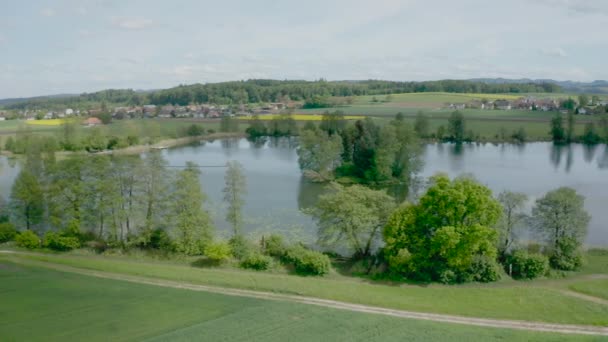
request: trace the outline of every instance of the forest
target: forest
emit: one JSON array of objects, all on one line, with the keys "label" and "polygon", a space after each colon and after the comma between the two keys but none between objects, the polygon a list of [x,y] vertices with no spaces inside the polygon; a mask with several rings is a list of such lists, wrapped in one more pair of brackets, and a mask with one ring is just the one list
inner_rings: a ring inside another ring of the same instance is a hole
[{"label": "forest", "polygon": [[182,85],[167,89],[142,92],[129,89],[112,89],[91,93],[84,93],[77,96],[55,97],[40,97],[16,101],[4,106],[5,109],[22,110],[70,108],[88,109],[102,104],[139,105],[151,104],[160,105],[187,105],[193,103],[208,103],[225,105],[267,102],[279,102],[311,100],[315,97],[341,97],[422,92],[477,93],[550,93],[561,92],[559,86],[550,83],[506,84],[491,84],[460,80],[448,80],[417,82],[399,82],[375,80],[361,81],[329,81],[321,80],[315,81],[250,79],[252,80],[202,84]]}]

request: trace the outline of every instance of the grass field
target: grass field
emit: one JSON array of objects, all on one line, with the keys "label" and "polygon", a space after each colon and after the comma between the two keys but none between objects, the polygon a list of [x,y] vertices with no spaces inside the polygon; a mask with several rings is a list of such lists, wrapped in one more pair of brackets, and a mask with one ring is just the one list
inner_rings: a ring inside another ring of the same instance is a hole
[{"label": "grass field", "polygon": [[371,284],[363,279],[342,276],[337,273],[325,278],[311,278],[288,275],[230,269],[198,268],[161,262],[135,261],[122,257],[87,256],[65,255],[39,255],[3,257],[33,262],[49,262],[87,269],[181,281],[200,284],[302,295],[368,305],[424,312],[453,314],[466,316],[578,324],[599,325],[608,326],[608,306],[589,302],[581,299],[565,295],[561,292],[564,287],[552,284],[506,281],[493,284],[474,284],[459,286],[430,285],[425,286],[398,284]]},{"label": "grass field", "polygon": [[15,264],[5,261],[0,259],[0,341],[63,341],[67,340],[106,341],[146,340],[153,341],[337,341],[505,341],[595,341],[600,339],[579,335],[563,335],[466,326],[404,319],[344,311],[301,304],[288,303],[158,287],[90,277]]},{"label": "grass field", "polygon": [[[294,114],[290,116],[297,121],[321,121],[323,116],[315,114]],[[259,115],[259,119],[263,121],[269,121],[282,116],[278,114],[269,114],[267,115]],[[345,120],[357,120],[364,119],[364,116],[360,115],[345,115]],[[237,119],[244,120],[251,120],[251,117],[240,117]]]},{"label": "grass field", "polygon": [[602,298],[608,300],[608,279],[592,279],[594,280],[589,280],[582,282],[571,284],[569,287],[571,290],[596,297]]}]

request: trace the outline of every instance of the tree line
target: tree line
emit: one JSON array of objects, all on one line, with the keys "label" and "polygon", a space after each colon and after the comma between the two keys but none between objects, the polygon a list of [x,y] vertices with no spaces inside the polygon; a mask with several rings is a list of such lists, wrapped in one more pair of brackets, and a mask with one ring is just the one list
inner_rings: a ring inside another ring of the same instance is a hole
[{"label": "tree line", "polygon": [[3,106],[7,109],[30,109],[79,108],[84,109],[102,103],[128,105],[142,105],[146,104],[165,105],[187,105],[193,103],[210,103],[223,105],[268,102],[279,102],[311,100],[315,97],[347,97],[352,96],[423,92],[478,93],[521,93],[560,92],[559,86],[550,83],[498,84],[459,80],[448,80],[417,82],[400,82],[376,80],[358,81],[319,81],[250,79],[251,80],[187,85],[182,85],[167,89],[144,92],[138,92],[131,89],[112,89],[66,97],[38,97],[16,102]]}]

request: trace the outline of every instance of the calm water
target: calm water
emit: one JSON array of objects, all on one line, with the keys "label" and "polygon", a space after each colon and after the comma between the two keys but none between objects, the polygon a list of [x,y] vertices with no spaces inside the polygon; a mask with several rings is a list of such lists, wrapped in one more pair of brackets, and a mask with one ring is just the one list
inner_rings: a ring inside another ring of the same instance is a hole
[{"label": "calm water", "polygon": [[[560,186],[571,186],[586,197],[585,206],[592,216],[587,241],[589,245],[608,245],[608,169],[608,150],[605,146],[589,147],[578,145],[567,147],[555,147],[550,143],[532,143],[520,146],[511,145],[473,144],[458,146],[447,144],[426,145],[424,152],[425,167],[420,175],[426,177],[442,171],[453,177],[465,173],[472,174],[496,193],[505,189],[527,193],[532,201],[547,192]],[[245,168],[248,184],[247,202],[245,209],[247,219],[245,231],[255,236],[279,230],[288,237],[314,241],[315,226],[311,220],[299,210],[311,206],[322,191],[322,185],[309,183],[301,178],[294,141],[287,139],[270,140],[265,143],[257,144],[241,139],[209,142],[194,146],[186,146],[163,151],[170,165],[180,166],[191,160],[203,166],[220,166],[231,160],[238,160]],[[209,198],[207,205],[214,217],[219,231],[225,235],[229,227],[223,219],[225,208],[222,202],[224,168],[206,167],[201,177],[204,189]],[[19,168],[3,158],[0,170],[0,191],[6,198]]]}]

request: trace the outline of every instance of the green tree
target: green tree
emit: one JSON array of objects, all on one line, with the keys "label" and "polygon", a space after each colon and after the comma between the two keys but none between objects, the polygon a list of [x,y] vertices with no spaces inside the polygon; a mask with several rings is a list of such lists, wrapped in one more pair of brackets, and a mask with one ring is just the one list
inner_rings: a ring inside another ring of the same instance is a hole
[{"label": "green tree", "polygon": [[259,115],[254,115],[251,121],[249,126],[246,130],[246,134],[247,133],[249,137],[254,138],[268,135],[266,126],[262,120],[260,119]]},{"label": "green tree", "polygon": [[584,133],[582,137],[581,138],[582,142],[588,145],[592,145],[597,144],[601,142],[601,138],[599,134],[595,131],[595,126],[593,122],[590,122],[585,125]]},{"label": "green tree", "polygon": [[379,243],[382,228],[395,206],[394,201],[385,191],[375,190],[358,185],[345,187],[333,182],[330,186],[331,192],[320,196],[316,206],[307,210],[316,221],[319,228],[318,235],[319,244],[326,247],[332,247],[345,248],[357,258],[369,257]]},{"label": "green tree", "polygon": [[463,114],[458,111],[454,111],[451,115],[448,121],[448,134],[451,141],[458,143],[465,141],[465,120]]},{"label": "green tree", "polygon": [[343,145],[341,137],[337,135],[328,136],[324,131],[318,130],[303,130],[300,136],[299,142],[299,146],[297,150],[298,156],[298,161],[301,169],[308,178],[324,181],[333,179],[335,170],[340,164]]},{"label": "green tree", "polygon": [[142,193],[140,196],[144,209],[145,214],[144,219],[144,227],[143,236],[144,244],[147,244],[149,236],[155,228],[159,228],[162,223],[165,212],[167,208],[167,204],[166,199],[168,195],[168,191],[170,180],[170,175],[167,169],[167,162],[157,150],[146,155],[143,165],[141,177]]},{"label": "green tree", "polygon": [[584,94],[580,94],[578,97],[579,106],[587,106],[589,103],[589,98],[588,96]]},{"label": "green tree", "polygon": [[417,114],[415,121],[415,130],[419,137],[424,138],[428,137],[430,133],[430,123],[428,118],[423,112],[419,111]]},{"label": "green tree", "polygon": [[343,111],[336,111],[331,113],[329,112],[325,112],[322,117],[321,124],[320,122],[319,128],[324,131],[329,135],[339,134],[346,126],[346,122]]},{"label": "green tree", "polygon": [[200,172],[196,164],[188,162],[187,167],[178,173],[175,185],[175,190],[172,195],[172,207],[171,213],[176,246],[177,251],[189,255],[197,255],[202,253],[206,245],[212,240],[213,230],[209,214],[202,208],[206,197],[201,189],[201,185],[199,180]]},{"label": "green tree", "polygon": [[240,235],[243,221],[242,209],[245,203],[245,197],[247,190],[246,177],[242,165],[236,161],[227,162],[227,168],[225,176],[224,199],[228,206],[226,216],[226,220],[232,225],[234,238],[235,236]]},{"label": "green tree", "polygon": [[499,234],[498,239],[498,252],[502,260],[517,239],[517,228],[527,217],[522,211],[527,200],[527,194],[508,191],[504,191],[499,194],[497,198],[502,206],[503,215],[499,221],[497,226]]},{"label": "green tree", "polygon": [[22,222],[27,230],[31,230],[37,225],[42,222],[44,210],[44,195],[43,190],[37,177],[26,169],[21,170],[12,187],[11,194],[11,206],[17,222]]},{"label": "green tree", "polygon": [[574,113],[570,112],[569,111],[567,118],[567,135],[566,139],[569,144],[573,141],[574,136],[575,122]]},{"label": "green tree", "polygon": [[491,190],[469,178],[458,178],[452,181],[445,175],[437,175],[431,178],[432,185],[420,199],[418,204],[406,204],[393,213],[384,229],[385,255],[392,271],[414,279],[429,281],[460,282],[473,280],[486,281],[495,280],[497,276],[495,271],[492,275],[487,275],[484,268],[496,269],[496,231],[490,227],[495,225],[501,214],[500,204],[492,197]]},{"label": "green tree", "polygon": [[558,143],[562,143],[567,140],[566,139],[566,135],[562,122],[562,118],[561,114],[557,113],[556,113],[554,117],[552,118],[551,123],[551,127],[550,134],[552,137],[553,142]]},{"label": "green tree", "polygon": [[549,249],[551,265],[555,268],[566,270],[572,270],[580,267],[581,263],[580,248],[587,232],[587,227],[590,220],[590,216],[584,208],[584,197],[576,193],[574,189],[566,187],[562,187],[549,192],[543,197],[537,200],[532,212],[532,216],[534,227],[542,239],[546,242]]}]

